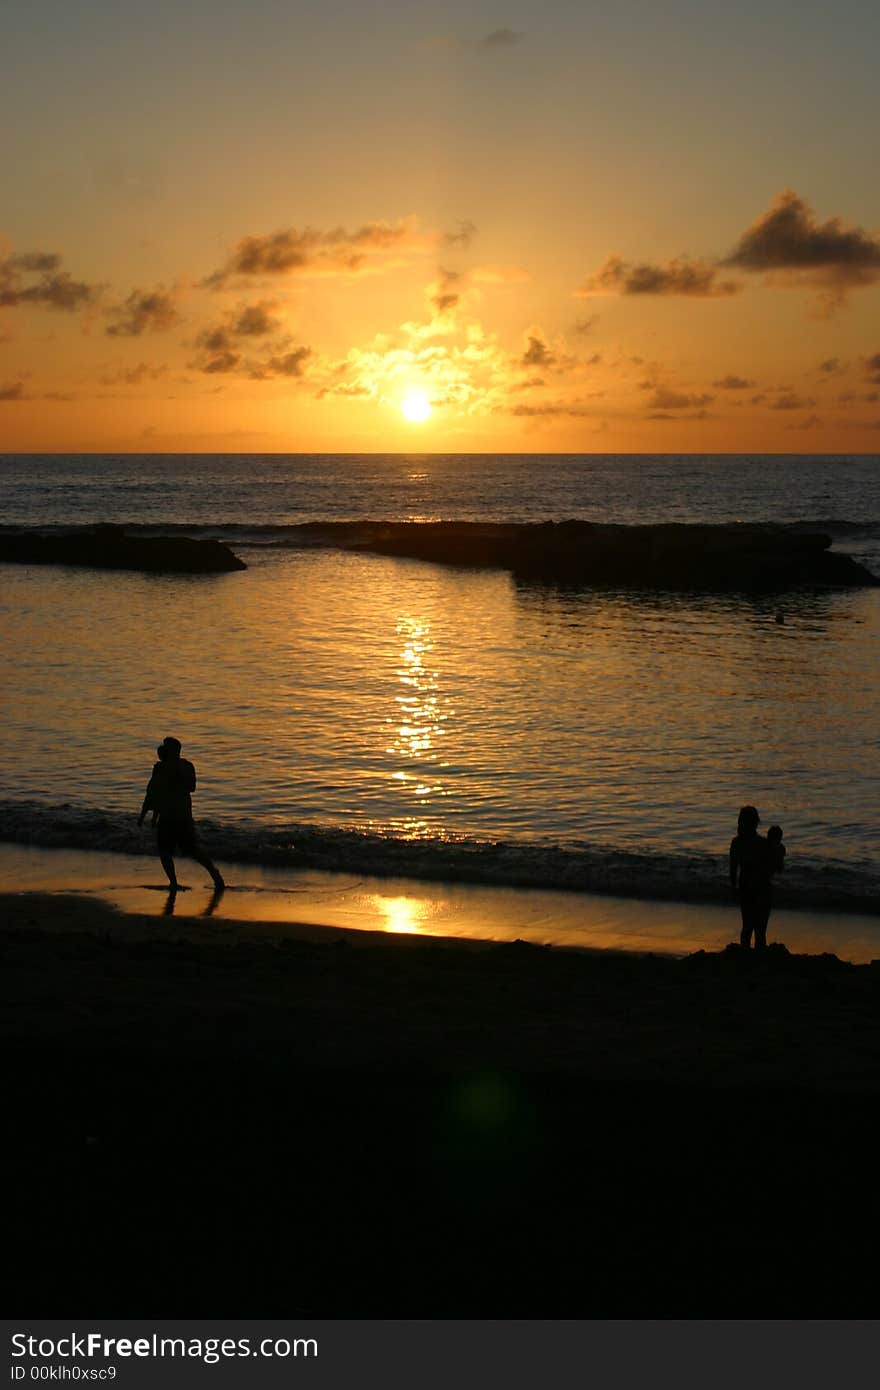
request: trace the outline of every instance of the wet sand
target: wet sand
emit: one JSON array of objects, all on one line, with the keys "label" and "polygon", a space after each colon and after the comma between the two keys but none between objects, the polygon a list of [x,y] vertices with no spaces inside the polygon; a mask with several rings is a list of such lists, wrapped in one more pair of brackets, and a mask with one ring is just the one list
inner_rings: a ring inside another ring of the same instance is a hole
[{"label": "wet sand", "polygon": [[[656,901],[601,894],[450,883],[239,864],[220,864],[230,886],[218,900],[204,871],[190,861],[180,860],[179,871],[184,890],[170,902],[161,867],[153,857],[0,844],[0,892],[30,891],[83,894],[98,899],[128,917],[172,916],[179,922],[210,921],[217,928],[250,922],[255,931],[300,935],[308,928],[495,941],[519,940],[542,945],[686,955],[698,950],[718,951],[739,935],[739,914],[734,900],[726,905]],[[880,957],[880,916],[776,909],[769,936],[798,954],[830,952],[862,964]]]},{"label": "wet sand", "polygon": [[880,968],[773,950],[762,959],[733,950],[678,956],[505,943],[218,918],[126,913],[83,891],[2,895],[4,1092],[11,1123],[0,1178],[12,1196],[7,1259],[17,1278],[9,1309],[30,1316],[263,1316],[606,1317],[871,1316],[874,1287],[860,1272],[880,1236],[880,1206],[873,1170],[873,1114],[880,1082]]}]

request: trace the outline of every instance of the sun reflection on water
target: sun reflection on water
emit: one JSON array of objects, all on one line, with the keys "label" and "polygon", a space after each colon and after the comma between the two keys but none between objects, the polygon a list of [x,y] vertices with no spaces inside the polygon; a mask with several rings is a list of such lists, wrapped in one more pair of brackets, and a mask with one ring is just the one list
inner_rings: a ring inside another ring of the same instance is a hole
[{"label": "sun reflection on water", "polygon": [[390,781],[409,803],[422,806],[445,794],[442,783],[437,780],[437,768],[441,766],[439,744],[445,733],[444,725],[449,716],[440,692],[439,674],[435,666],[435,646],[428,622],[409,617],[403,617],[397,620],[396,632],[401,644],[395,672],[399,692],[393,697],[397,710],[385,720],[391,731],[391,740],[385,751],[398,764],[390,774]]}]

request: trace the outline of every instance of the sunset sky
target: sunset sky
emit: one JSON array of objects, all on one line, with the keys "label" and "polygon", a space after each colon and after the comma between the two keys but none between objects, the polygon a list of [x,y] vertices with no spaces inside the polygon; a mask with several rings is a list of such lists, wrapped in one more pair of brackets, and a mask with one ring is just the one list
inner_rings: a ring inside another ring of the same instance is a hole
[{"label": "sunset sky", "polygon": [[505,3],[237,0],[1,0],[5,57],[0,106],[5,171],[0,226],[0,451],[693,451],[880,452],[880,183],[876,178],[878,7],[867,0],[740,0]]}]

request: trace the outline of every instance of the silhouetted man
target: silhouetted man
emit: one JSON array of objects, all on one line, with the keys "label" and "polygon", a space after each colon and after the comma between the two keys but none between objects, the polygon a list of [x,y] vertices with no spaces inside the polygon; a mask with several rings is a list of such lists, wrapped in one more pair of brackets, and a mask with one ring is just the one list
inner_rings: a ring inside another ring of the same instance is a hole
[{"label": "silhouetted man", "polygon": [[154,765],[137,824],[142,825],[147,812],[152,811],[153,824],[157,826],[157,844],[162,865],[168,878],[172,895],[178,888],[174,858],[175,850],[192,858],[209,872],[217,890],[226,887],[222,875],[198,844],[192,812],[191,793],[196,789],[196,776],[193,764],[181,757],[181,743],[175,738],[165,738],[157,750],[159,761]]}]

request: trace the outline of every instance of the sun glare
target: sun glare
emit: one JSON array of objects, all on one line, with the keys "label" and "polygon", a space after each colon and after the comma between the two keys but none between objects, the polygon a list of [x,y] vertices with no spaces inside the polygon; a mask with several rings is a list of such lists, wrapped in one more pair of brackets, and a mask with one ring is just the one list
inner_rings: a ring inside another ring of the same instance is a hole
[{"label": "sun glare", "polygon": [[406,419],[414,423],[422,423],[429,417],[432,412],[431,404],[425,391],[420,389],[410,389],[404,397],[401,404],[401,410]]}]

